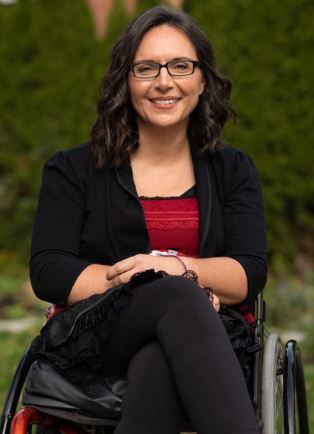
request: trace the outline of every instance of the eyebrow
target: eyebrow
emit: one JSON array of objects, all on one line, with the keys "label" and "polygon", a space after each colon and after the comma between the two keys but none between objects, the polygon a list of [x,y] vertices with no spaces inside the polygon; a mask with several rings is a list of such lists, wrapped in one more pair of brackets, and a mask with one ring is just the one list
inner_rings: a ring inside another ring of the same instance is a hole
[{"label": "eyebrow", "polygon": [[[173,61],[182,60],[194,60],[189,57],[185,56],[179,56],[181,57],[177,57],[173,58],[167,62],[166,63]],[[149,62],[156,63],[160,63],[155,60],[149,59],[142,59],[135,62],[134,63],[134,64],[141,63]]]}]

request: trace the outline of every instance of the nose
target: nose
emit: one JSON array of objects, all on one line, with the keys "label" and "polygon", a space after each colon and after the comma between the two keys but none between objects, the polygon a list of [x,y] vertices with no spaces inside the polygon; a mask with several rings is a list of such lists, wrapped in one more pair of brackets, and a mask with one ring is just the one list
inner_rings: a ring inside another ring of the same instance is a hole
[{"label": "nose", "polygon": [[167,68],[164,66],[162,67],[161,67],[159,75],[156,79],[156,83],[155,81],[157,87],[163,90],[166,89],[168,89],[173,86],[173,79],[169,73],[168,72]]}]

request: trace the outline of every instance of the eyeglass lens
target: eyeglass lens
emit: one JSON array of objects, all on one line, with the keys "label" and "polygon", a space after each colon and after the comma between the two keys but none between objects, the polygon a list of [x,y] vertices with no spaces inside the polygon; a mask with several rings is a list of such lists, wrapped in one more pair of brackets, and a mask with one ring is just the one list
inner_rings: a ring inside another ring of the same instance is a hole
[{"label": "eyeglass lens", "polygon": [[135,77],[142,78],[152,78],[158,76],[162,67],[167,67],[168,73],[172,76],[180,76],[189,75],[194,72],[194,61],[188,60],[175,60],[167,63],[163,65],[156,62],[140,62],[133,65],[132,70]]}]

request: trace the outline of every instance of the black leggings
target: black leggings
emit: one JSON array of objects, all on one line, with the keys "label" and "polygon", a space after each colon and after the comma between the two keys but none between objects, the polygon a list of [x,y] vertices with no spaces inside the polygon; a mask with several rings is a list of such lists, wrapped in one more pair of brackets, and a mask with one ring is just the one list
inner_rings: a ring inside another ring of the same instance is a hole
[{"label": "black leggings", "polygon": [[128,384],[122,406],[122,417],[115,430],[115,434],[178,434],[182,427],[183,416],[186,412],[197,434],[258,434],[257,424],[242,372],[222,323],[203,290],[190,280],[174,276],[160,279],[135,287],[131,303],[120,312],[120,317],[114,325],[109,338],[104,342],[105,367],[109,374],[128,370]]}]

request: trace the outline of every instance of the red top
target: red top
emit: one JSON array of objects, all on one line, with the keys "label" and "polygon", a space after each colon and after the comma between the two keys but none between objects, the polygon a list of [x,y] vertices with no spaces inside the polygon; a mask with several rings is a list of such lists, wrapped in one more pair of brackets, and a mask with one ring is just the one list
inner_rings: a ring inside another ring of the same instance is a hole
[{"label": "red top", "polygon": [[199,211],[198,202],[196,197],[191,198],[155,199],[139,199],[144,210],[145,218],[150,240],[150,250],[163,250],[170,249],[178,251],[182,254],[195,257],[199,255]]}]

